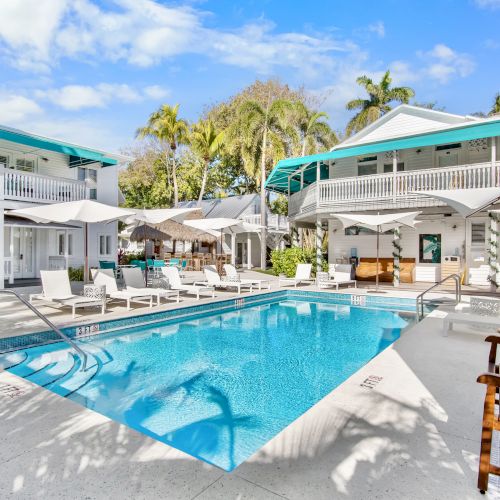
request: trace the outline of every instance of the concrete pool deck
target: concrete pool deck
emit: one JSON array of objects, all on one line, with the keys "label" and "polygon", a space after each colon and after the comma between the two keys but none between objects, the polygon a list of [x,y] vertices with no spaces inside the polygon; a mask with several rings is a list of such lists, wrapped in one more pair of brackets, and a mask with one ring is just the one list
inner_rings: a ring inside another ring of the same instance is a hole
[{"label": "concrete pool deck", "polygon": [[[485,370],[489,350],[483,335],[466,333],[460,327],[448,337],[441,337],[442,318],[448,309],[442,306],[409,330],[398,340],[280,433],[232,473],[224,472],[6,372],[0,372],[0,420],[2,424],[0,438],[0,498],[123,498],[214,499],[220,498],[361,499],[375,498],[414,499],[458,499],[479,498],[476,482],[484,387],[475,382],[477,375]],[[492,476],[486,498],[500,498],[500,481]],[[494,453],[500,458],[500,444],[496,439]]]}]

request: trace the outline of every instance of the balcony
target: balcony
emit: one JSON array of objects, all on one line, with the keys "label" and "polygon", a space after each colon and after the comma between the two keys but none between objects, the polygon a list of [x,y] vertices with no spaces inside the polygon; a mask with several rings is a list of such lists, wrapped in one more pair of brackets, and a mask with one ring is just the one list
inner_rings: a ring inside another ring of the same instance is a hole
[{"label": "balcony", "polygon": [[[274,214],[267,214],[267,227],[268,231],[283,232],[288,232],[289,228],[289,224],[287,216]],[[244,221],[248,223],[261,225],[261,214],[254,214],[252,215],[245,215],[243,218]]]},{"label": "balcony", "polygon": [[8,169],[4,169],[0,174],[3,178],[3,189],[4,199],[23,201],[38,203],[52,203],[81,200],[87,198],[87,192],[85,182],[42,175],[33,173]]},{"label": "balcony", "polygon": [[310,185],[290,197],[289,204],[289,215],[293,216],[336,211],[343,211],[410,208],[417,208],[444,205],[435,199],[418,196],[418,191],[465,189],[495,187],[500,186],[500,162],[494,163],[489,162],[476,164],[442,168],[422,169],[404,172],[400,172],[395,175],[391,173],[335,179],[324,180]]}]

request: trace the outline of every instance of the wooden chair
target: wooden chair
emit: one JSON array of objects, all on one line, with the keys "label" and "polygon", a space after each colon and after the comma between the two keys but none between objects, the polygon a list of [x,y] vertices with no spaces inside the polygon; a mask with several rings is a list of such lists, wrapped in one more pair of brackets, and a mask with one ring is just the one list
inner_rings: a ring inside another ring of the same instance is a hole
[{"label": "wooden chair", "polygon": [[485,341],[491,343],[489,356],[488,371],[482,374],[477,378],[477,382],[486,385],[486,393],[484,403],[481,443],[480,459],[478,475],[478,487],[481,493],[484,495],[488,488],[489,474],[500,475],[500,467],[491,464],[491,451],[493,431],[500,431],[500,417],[498,413],[500,405],[500,360],[497,360],[497,347],[500,343],[500,336],[494,335],[486,337]]}]

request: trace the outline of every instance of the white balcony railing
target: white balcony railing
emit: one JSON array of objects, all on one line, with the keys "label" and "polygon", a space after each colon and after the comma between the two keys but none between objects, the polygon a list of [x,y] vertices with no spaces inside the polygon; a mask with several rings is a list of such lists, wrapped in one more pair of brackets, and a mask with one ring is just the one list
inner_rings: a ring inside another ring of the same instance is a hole
[{"label": "white balcony railing", "polygon": [[[289,229],[289,224],[287,216],[275,214],[268,214],[267,219],[267,223],[266,225],[269,230],[282,231],[287,232]],[[261,214],[253,214],[251,215],[246,215],[242,218],[245,222],[261,225]]]},{"label": "white balcony railing", "polygon": [[319,182],[319,194],[317,182],[292,195],[289,202],[289,215],[311,212],[317,209],[349,207],[347,209],[360,208],[366,209],[375,204],[379,208],[394,208],[410,206],[425,206],[429,204],[439,204],[434,200],[423,202],[424,198],[412,194],[420,191],[483,188],[500,186],[499,172],[500,168],[500,163],[493,164],[489,162],[470,165],[443,168],[423,169],[397,173],[395,176],[391,173],[326,180]]},{"label": "white balcony railing", "polygon": [[4,175],[4,198],[8,199],[37,202],[42,203],[49,203],[81,200],[86,198],[86,187],[85,182],[48,176],[9,169],[4,169],[0,175]]}]

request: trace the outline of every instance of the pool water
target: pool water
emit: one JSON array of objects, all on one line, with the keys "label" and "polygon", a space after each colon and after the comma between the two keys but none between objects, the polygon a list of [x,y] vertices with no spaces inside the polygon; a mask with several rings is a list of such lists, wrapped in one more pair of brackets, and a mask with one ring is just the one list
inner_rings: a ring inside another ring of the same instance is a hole
[{"label": "pool water", "polygon": [[413,321],[413,314],[383,309],[373,309],[300,298],[300,300],[276,300],[270,303],[192,319],[154,324],[96,336],[81,341],[82,347],[90,353],[91,367],[86,373],[79,370],[80,361],[64,342],[36,347],[0,356],[0,362],[12,372],[169,445],[228,471],[233,470],[282,430],[399,337],[402,330]]}]

